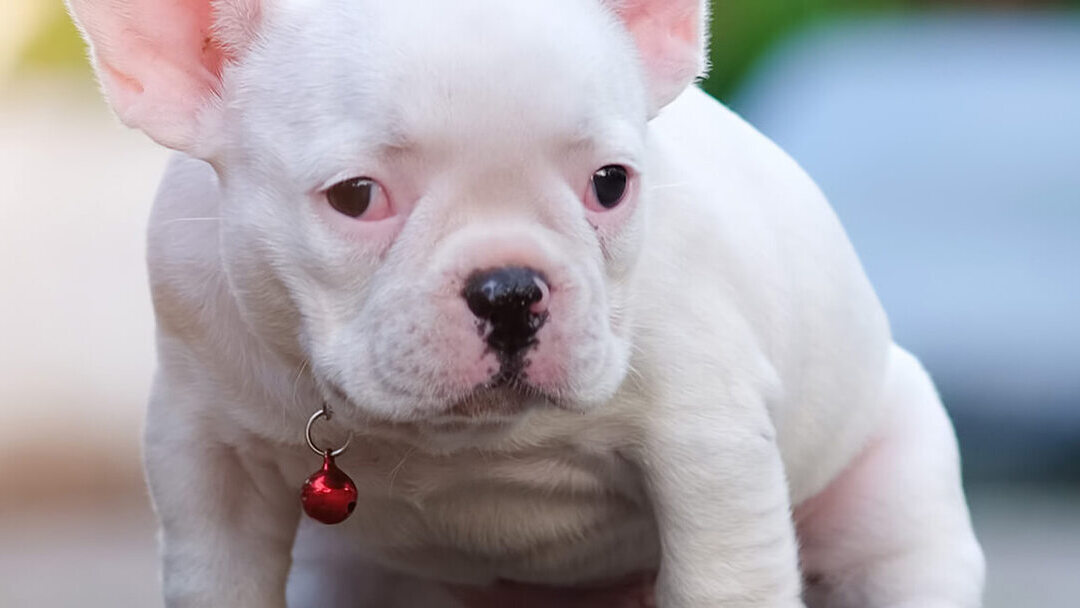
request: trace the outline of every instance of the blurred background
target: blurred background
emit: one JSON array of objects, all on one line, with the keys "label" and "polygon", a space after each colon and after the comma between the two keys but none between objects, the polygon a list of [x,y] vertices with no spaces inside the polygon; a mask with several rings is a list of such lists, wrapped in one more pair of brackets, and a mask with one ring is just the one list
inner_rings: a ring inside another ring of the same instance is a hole
[{"label": "blurred background", "polygon": [[[1080,2],[941,2],[901,0],[716,0],[712,76],[703,86],[787,149],[821,185],[845,224],[890,315],[897,339],[921,357],[937,381],[960,436],[973,517],[989,559],[987,608],[1074,608],[1080,591]],[[0,607],[159,607],[153,524],[141,478],[138,434],[153,364],[152,320],[143,266],[143,232],[155,186],[168,153],[144,137],[121,127],[103,106],[85,61],[83,47],[58,0],[5,0],[0,5],[0,435]]]}]

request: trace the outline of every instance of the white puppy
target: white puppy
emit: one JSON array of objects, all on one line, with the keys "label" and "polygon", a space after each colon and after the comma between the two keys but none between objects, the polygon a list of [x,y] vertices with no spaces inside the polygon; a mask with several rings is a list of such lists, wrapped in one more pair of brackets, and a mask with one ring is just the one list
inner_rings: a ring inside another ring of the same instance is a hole
[{"label": "white puppy", "polygon": [[[163,537],[164,588],[169,608],[315,606],[454,606],[445,585],[486,585],[499,581],[567,587],[613,584],[637,573],[656,573],[656,601],[662,608],[725,607],[969,608],[979,605],[984,565],[962,494],[954,435],[931,382],[913,357],[893,344],[884,314],[841,227],[813,183],[773,144],[690,84],[703,71],[706,12],[704,0],[70,0],[107,96],[123,121],[178,151],[160,189],[150,229],[149,265],[158,323],[159,368],[148,413],[145,460]],[[319,462],[304,444],[304,422],[326,402],[335,415],[315,428],[327,444],[354,433],[352,448],[338,460],[359,486],[359,504],[349,521],[335,528],[300,520],[299,486]]]}]

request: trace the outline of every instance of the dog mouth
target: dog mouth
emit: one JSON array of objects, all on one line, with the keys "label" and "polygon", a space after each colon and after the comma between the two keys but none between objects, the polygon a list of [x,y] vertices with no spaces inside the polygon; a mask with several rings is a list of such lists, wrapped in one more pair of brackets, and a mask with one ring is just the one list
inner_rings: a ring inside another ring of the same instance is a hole
[{"label": "dog mouth", "polygon": [[516,417],[533,408],[549,406],[557,406],[557,401],[551,396],[531,386],[516,376],[504,377],[499,375],[491,383],[478,387],[467,395],[450,403],[441,417],[446,418],[468,418],[472,419],[509,418]]},{"label": "dog mouth", "polygon": [[[544,408],[564,408],[559,398],[530,384],[522,372],[504,368],[488,381],[459,396],[447,398],[444,402],[430,404],[426,407],[414,409],[407,417],[384,421],[376,415],[363,416],[371,423],[385,422],[396,423],[407,423],[448,424],[454,426],[465,424],[495,424],[510,423],[519,419],[529,410]],[[364,412],[344,389],[331,380],[322,383],[324,397],[328,404],[339,410],[343,408],[359,412]]]}]

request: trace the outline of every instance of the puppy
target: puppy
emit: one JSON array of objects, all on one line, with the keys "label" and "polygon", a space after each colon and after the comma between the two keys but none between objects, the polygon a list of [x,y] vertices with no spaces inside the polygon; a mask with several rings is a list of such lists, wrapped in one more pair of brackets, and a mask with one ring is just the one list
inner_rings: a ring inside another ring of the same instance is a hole
[{"label": "puppy", "polygon": [[[498,599],[510,587],[521,597],[602,597],[613,588],[633,591],[594,605],[633,605],[641,589],[624,581],[655,577],[655,603],[662,607],[969,608],[979,606],[984,564],[962,494],[954,435],[931,382],[914,357],[893,344],[885,316],[836,217],[810,179],[769,141],[691,84],[704,69],[707,11],[704,0],[69,0],[110,103],[122,121],[176,151],[159,190],[149,232],[149,267],[157,318],[159,362],[146,423],[146,467],[161,527],[165,598],[169,608],[220,607],[455,606]],[[319,462],[304,444],[305,421],[325,405],[333,415],[314,429],[320,443],[335,446],[355,435],[338,464],[355,479],[360,494],[352,517],[336,528],[301,520],[299,486]]]}]

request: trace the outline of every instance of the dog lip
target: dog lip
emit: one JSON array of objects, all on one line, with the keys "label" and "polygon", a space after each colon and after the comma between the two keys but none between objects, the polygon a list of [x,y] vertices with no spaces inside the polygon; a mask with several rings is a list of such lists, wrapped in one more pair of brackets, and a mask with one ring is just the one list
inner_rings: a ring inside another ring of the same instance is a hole
[{"label": "dog lip", "polygon": [[523,384],[518,380],[511,380],[479,386],[473,391],[459,399],[452,401],[444,411],[444,415],[456,418],[480,418],[503,417],[516,418],[528,410],[538,406],[549,406],[560,407],[554,398],[531,386]]},{"label": "dog lip", "polygon": [[456,423],[467,421],[471,424],[482,423],[508,423],[518,419],[529,409],[546,407],[571,410],[555,395],[527,383],[523,374],[519,371],[500,370],[485,383],[477,385],[471,390],[446,399],[444,405],[418,409],[403,417],[380,415],[358,405],[343,388],[331,379],[322,379],[318,384],[324,401],[332,407],[349,409],[370,422],[407,423],[434,423],[440,420]]}]

